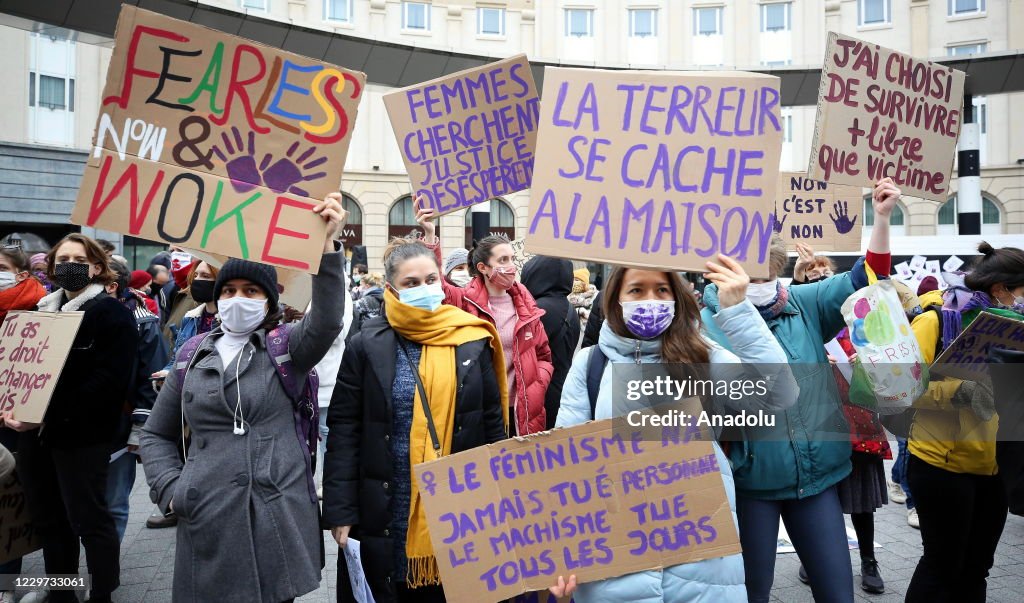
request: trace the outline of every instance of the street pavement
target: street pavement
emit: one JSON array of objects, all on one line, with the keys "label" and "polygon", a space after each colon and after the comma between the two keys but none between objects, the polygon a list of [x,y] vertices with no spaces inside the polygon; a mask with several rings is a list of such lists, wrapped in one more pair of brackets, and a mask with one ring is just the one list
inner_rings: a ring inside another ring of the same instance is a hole
[{"label": "street pavement", "polygon": [[[154,508],[148,498],[148,489],[140,466],[132,496],[129,524],[121,549],[121,586],[113,598],[119,603],[170,603],[174,565],[175,529],[150,530],[145,527],[145,521]],[[860,564],[858,551],[850,550],[857,603],[901,603],[922,550],[919,532],[908,525],[904,506],[890,503],[876,513],[875,540],[882,547],[875,550],[887,591],[881,595],[869,595],[860,590]],[[1024,518],[1010,515],[995,556],[995,563],[989,578],[988,601],[994,603],[1019,603],[1024,600]],[[780,554],[777,558],[772,601],[782,603],[814,602],[809,588],[797,579],[799,561],[796,554]],[[335,596],[337,548],[325,533],[327,545],[327,563],[320,589],[297,600],[301,602],[334,603]],[[37,552],[26,558],[23,571],[30,575],[41,575],[43,571],[42,554]],[[887,473],[892,462],[886,462]]]}]

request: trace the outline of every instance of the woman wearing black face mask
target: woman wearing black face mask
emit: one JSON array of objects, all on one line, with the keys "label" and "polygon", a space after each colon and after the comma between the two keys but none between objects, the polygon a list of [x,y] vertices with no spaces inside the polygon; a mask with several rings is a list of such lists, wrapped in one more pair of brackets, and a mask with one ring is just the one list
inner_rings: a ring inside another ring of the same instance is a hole
[{"label": "woman wearing black face mask", "polygon": [[184,343],[194,336],[209,332],[219,324],[218,308],[214,296],[214,287],[219,269],[205,262],[194,262],[187,278],[188,286],[186,293],[199,305],[185,314],[178,329],[169,364],[163,370],[153,374],[154,378],[165,378],[171,369],[174,359]]},{"label": "woman wearing black face mask", "polygon": [[[105,291],[105,285],[116,278],[102,249],[91,238],[72,233],[59,242],[47,255],[47,275],[59,289],[41,299],[38,309],[51,312],[84,311],[84,316],[51,399],[42,425],[13,420],[9,412],[4,414],[5,425],[21,433],[19,439],[18,472],[23,482],[27,504],[43,541],[46,574],[78,574],[80,545],[85,548],[89,572],[92,576],[91,601],[108,601],[119,583],[119,542],[114,520],[107,507],[106,490],[110,445],[118,428],[136,359],[138,334],[132,312]],[[72,591],[51,591],[48,600],[54,603],[77,601]]]}]

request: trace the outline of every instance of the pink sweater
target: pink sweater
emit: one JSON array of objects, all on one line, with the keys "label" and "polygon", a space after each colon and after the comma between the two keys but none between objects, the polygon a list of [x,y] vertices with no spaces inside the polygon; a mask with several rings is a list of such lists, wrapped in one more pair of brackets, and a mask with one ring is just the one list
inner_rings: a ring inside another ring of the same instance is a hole
[{"label": "pink sweater", "polygon": [[508,293],[497,296],[490,296],[489,301],[489,308],[495,320],[496,326],[502,345],[506,367],[507,383],[509,390],[509,403],[513,408],[516,397],[515,374],[513,359],[513,344],[515,328],[517,321],[517,315],[513,300]]}]

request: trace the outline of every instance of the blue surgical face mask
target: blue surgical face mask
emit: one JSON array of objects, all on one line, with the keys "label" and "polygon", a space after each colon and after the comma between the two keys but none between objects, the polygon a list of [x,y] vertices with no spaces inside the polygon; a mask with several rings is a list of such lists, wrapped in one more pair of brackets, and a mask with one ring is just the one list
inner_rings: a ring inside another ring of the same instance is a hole
[{"label": "blue surgical face mask", "polygon": [[435,311],[442,303],[444,299],[444,292],[441,284],[439,282],[432,284],[426,284],[415,287],[404,289],[399,291],[399,299],[402,303],[422,309],[430,311]]}]

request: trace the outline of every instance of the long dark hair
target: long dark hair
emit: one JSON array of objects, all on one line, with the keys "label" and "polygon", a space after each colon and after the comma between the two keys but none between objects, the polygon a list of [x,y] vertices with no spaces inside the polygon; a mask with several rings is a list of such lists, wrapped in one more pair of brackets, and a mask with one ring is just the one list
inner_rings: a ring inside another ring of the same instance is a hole
[{"label": "long dark hair", "polygon": [[975,264],[971,272],[965,276],[965,285],[972,290],[990,294],[995,285],[1004,284],[1009,290],[1024,285],[1024,251],[1018,248],[1006,247],[996,249],[986,242],[981,242],[978,247],[978,252],[984,255]]},{"label": "long dark hair", "polygon": [[[676,272],[660,272],[666,276],[675,301],[675,314],[672,322],[660,338],[662,363],[668,364],[667,371],[676,380],[694,379],[705,380],[709,378],[710,346],[701,333],[700,310],[695,297],[685,289],[682,278]],[[626,273],[630,268],[616,267],[612,272],[603,291],[603,309],[605,318],[613,332],[622,337],[635,338],[626,326],[619,297],[624,286]],[[710,396],[700,396],[704,410],[712,409]]]}]

